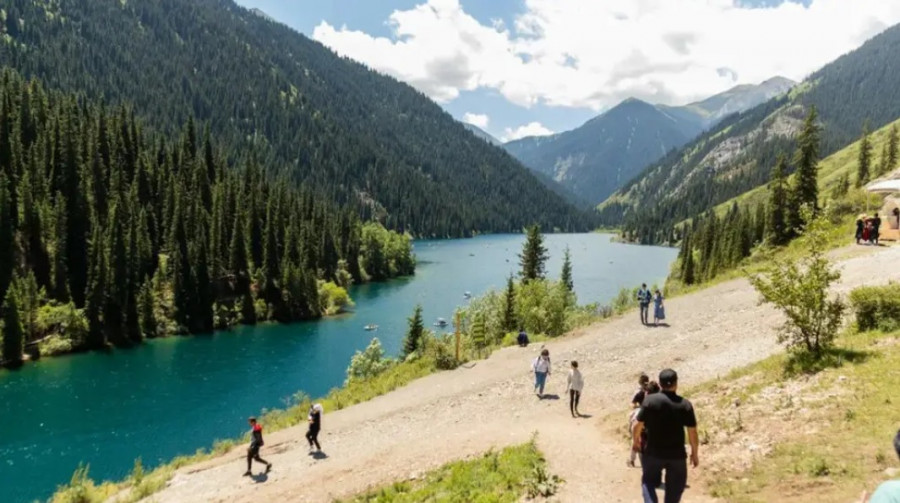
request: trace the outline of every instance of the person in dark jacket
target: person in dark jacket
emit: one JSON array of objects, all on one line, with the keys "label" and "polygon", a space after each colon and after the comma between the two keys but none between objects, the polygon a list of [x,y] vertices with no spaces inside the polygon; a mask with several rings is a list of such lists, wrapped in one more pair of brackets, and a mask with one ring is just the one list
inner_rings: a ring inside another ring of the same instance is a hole
[{"label": "person in dark jacket", "polygon": [[524,329],[521,329],[517,337],[517,342],[520,347],[527,347],[529,343],[529,339]]},{"label": "person in dark jacket", "polygon": [[251,476],[252,461],[255,460],[266,465],[265,473],[269,473],[271,469],[272,464],[262,459],[259,455],[259,450],[264,444],[262,433],[262,427],[257,421],[255,417],[250,417],[248,421],[251,427],[251,440],[247,455],[247,470],[244,474],[244,476]]},{"label": "person in dark jacket", "polygon": [[313,452],[314,446],[317,452],[321,452],[321,448],[317,438],[321,428],[321,416],[323,409],[319,403],[311,406],[308,416],[308,421],[309,425],[306,437],[309,443],[310,452]]},{"label": "person in dark jacket", "polygon": [[865,215],[860,215],[856,222],[856,235],[855,233],[856,244],[860,244],[860,242],[863,238],[865,223]]},{"label": "person in dark jacket", "polygon": [[880,244],[879,243],[879,235],[880,231],[881,219],[877,213],[875,213],[872,222],[872,231],[870,235],[870,242],[876,245]]}]

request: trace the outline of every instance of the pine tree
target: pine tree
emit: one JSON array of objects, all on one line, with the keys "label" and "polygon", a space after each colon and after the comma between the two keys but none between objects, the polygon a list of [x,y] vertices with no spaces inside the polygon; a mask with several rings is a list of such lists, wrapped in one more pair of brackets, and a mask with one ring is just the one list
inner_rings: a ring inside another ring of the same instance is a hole
[{"label": "pine tree", "polygon": [[859,150],[857,166],[857,175],[856,186],[859,187],[869,181],[871,172],[872,148],[870,140],[870,135],[868,121],[864,126],[862,135],[859,144]]},{"label": "pine tree", "polygon": [[794,185],[792,192],[788,215],[789,226],[787,230],[790,237],[795,237],[805,224],[802,214],[802,207],[809,207],[814,217],[818,211],[818,177],[819,145],[821,129],[817,122],[818,114],[814,105],[805,120],[802,130],[797,139],[797,149],[794,162],[796,166]]},{"label": "pine tree", "polygon": [[405,358],[421,349],[424,336],[424,326],[421,305],[417,305],[412,316],[408,320],[408,330],[404,340],[403,353],[403,357]]},{"label": "pine tree", "polygon": [[784,156],[780,155],[773,170],[769,196],[768,208],[767,231],[769,240],[773,245],[778,246],[785,244],[788,238],[787,222],[788,204],[788,199],[786,178],[785,174],[786,170],[786,162]]},{"label": "pine tree", "polygon": [[152,338],[157,336],[158,324],[155,313],[155,303],[151,281],[147,280],[141,286],[137,299],[139,310],[140,329],[143,337]]},{"label": "pine tree", "polygon": [[9,291],[3,304],[2,346],[0,346],[0,357],[6,364],[15,366],[23,362],[25,337],[23,327],[19,317],[19,309],[15,292]]},{"label": "pine tree", "polygon": [[512,275],[510,275],[507,280],[507,285],[504,298],[504,308],[503,327],[506,332],[511,332],[517,330],[516,305],[516,294],[514,281]]},{"label": "pine tree", "polygon": [[888,142],[888,154],[887,171],[891,171],[897,168],[898,162],[900,159],[900,138],[898,138],[898,132],[896,124],[893,124],[890,130]]},{"label": "pine tree", "polygon": [[545,264],[548,258],[547,250],[543,243],[543,238],[538,225],[533,225],[527,228],[527,234],[523,249],[519,256],[521,269],[521,276],[524,281],[529,281],[537,279],[543,279],[545,272]]},{"label": "pine tree", "polygon": [[0,170],[0,304],[5,297],[7,291],[12,280],[13,270],[15,259],[15,229],[13,208],[9,188],[9,180],[4,173]]},{"label": "pine tree", "polygon": [[574,292],[574,285],[572,271],[572,267],[569,247],[567,246],[564,252],[564,260],[562,268],[561,277],[561,282],[566,288],[569,292]]},{"label": "pine tree", "polygon": [[691,241],[691,236],[689,233],[685,238],[684,254],[683,259],[683,268],[682,281],[687,285],[692,285],[696,282],[693,248]]},{"label": "pine tree", "polygon": [[194,268],[196,272],[196,283],[197,293],[195,305],[195,311],[192,317],[193,327],[194,331],[202,333],[212,331],[214,323],[213,305],[215,300],[212,285],[212,280],[210,276],[205,241],[205,237],[201,236],[198,240],[196,258],[196,264]]}]

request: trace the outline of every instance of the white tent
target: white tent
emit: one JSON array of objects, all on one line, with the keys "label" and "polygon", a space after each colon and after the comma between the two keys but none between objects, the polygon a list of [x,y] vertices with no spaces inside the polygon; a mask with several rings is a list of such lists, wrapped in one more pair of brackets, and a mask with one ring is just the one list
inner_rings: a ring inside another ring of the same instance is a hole
[{"label": "white tent", "polygon": [[875,182],[870,184],[866,187],[866,191],[872,193],[895,193],[900,192],[900,179],[891,179]]}]

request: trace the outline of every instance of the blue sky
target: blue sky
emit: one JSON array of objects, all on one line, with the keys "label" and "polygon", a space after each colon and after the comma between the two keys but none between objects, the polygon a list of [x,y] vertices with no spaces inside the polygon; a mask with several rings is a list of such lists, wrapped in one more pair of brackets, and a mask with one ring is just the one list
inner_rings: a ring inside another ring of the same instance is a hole
[{"label": "blue sky", "polygon": [[505,139],[572,129],[631,95],[651,102],[677,105],[700,99],[743,83],[756,83],[779,74],[798,80],[894,23],[900,22],[900,0],[641,0],[349,0],[236,0],[242,6],[259,8],[275,19],[351,58],[405,81],[429,95],[458,119],[478,124],[493,135]]}]

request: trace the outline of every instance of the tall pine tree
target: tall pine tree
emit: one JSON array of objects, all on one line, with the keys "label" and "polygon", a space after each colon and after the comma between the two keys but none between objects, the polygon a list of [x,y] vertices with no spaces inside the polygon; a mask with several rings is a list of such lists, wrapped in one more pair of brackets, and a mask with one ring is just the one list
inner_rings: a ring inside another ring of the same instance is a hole
[{"label": "tall pine tree", "polygon": [[797,149],[794,161],[796,169],[788,217],[789,226],[788,232],[791,237],[795,236],[805,225],[801,210],[804,206],[808,207],[814,216],[818,211],[818,176],[819,148],[821,128],[817,121],[819,116],[814,105],[806,118],[802,129],[797,140]]},{"label": "tall pine tree", "polygon": [[14,366],[19,365],[23,361],[25,337],[24,330],[19,315],[19,307],[17,301],[15,292],[11,290],[7,293],[6,298],[2,305],[3,316],[2,333],[2,346],[0,346],[0,355],[3,361],[8,365]]},{"label": "tall pine tree", "polygon": [[548,258],[547,250],[543,243],[543,238],[539,225],[533,225],[527,228],[526,240],[523,246],[523,250],[519,256],[521,269],[520,275],[525,282],[537,279],[543,279],[545,272],[545,265]]},{"label": "tall pine tree", "polygon": [[504,308],[503,327],[505,331],[510,332],[517,330],[516,303],[516,294],[514,280],[511,274],[507,279],[507,284],[504,299]]},{"label": "tall pine tree", "polygon": [[786,162],[783,155],[779,155],[775,166],[772,173],[772,180],[770,184],[767,221],[766,227],[770,243],[776,246],[784,245],[789,238],[789,234],[787,226],[788,204],[788,198],[786,176]]},{"label": "tall pine tree", "polygon": [[403,356],[404,358],[420,350],[422,346],[424,338],[424,325],[421,305],[417,305],[414,310],[412,317],[408,318],[408,328],[403,347]]},{"label": "tall pine tree", "polygon": [[859,151],[857,165],[857,175],[856,186],[860,187],[869,181],[871,173],[872,149],[868,121],[864,126],[861,138],[859,142]]},{"label": "tall pine tree", "polygon": [[573,274],[569,247],[567,246],[564,252],[564,260],[561,275],[561,282],[569,292],[574,292],[574,287]]}]

